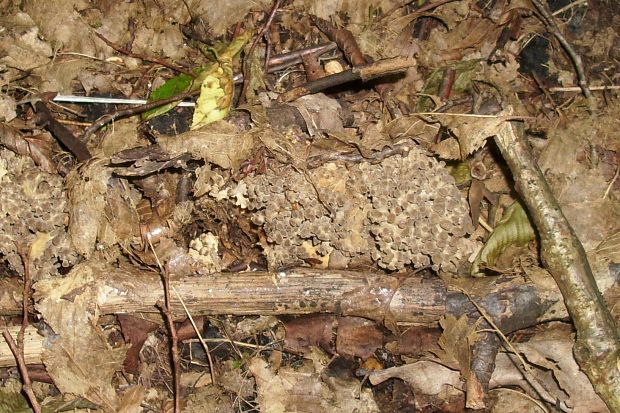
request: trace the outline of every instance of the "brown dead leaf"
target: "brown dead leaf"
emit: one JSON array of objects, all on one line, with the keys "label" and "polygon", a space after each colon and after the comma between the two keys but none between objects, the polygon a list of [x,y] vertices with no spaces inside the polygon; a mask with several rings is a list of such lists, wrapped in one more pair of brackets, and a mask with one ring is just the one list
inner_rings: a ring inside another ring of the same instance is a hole
[{"label": "brown dead leaf", "polygon": [[208,385],[210,386],[194,387],[185,401],[186,403],[182,410],[183,413],[203,413],[207,412],[228,413],[232,413],[236,411],[233,407],[233,401],[228,393],[222,388],[218,386]]},{"label": "brown dead leaf", "polygon": [[209,25],[212,29],[214,34],[217,36],[224,34],[228,28],[238,22],[251,10],[258,11],[263,11],[268,9],[271,4],[270,0],[215,0],[217,1],[201,2],[201,10],[199,15],[208,16]]},{"label": "brown dead leaf", "polygon": [[139,354],[145,341],[150,333],[156,330],[160,326],[158,324],[143,318],[139,318],[128,314],[118,314],[117,318],[121,326],[121,330],[126,342],[130,347],[128,351],[123,365],[126,372],[134,374],[138,373],[139,361]]},{"label": "brown dead leaf", "polygon": [[338,323],[338,332],[336,340],[336,347],[338,354],[344,357],[359,357],[364,360],[368,359],[373,356],[376,350],[383,347],[383,339],[384,335],[375,322],[359,317],[341,317]]},{"label": "brown dead leaf", "polygon": [[8,95],[0,94],[0,122],[9,122],[14,119],[17,115],[16,110],[16,102],[13,97]]},{"label": "brown dead leaf", "polygon": [[340,133],[344,133],[343,122],[340,113],[342,108],[339,102],[335,99],[328,97],[322,93],[318,93],[313,95],[303,96],[290,103],[290,105],[296,107],[303,118],[306,124],[309,135],[313,137],[322,131]]},{"label": "brown dead leaf", "polygon": [[208,162],[213,163],[225,169],[237,169],[242,162],[250,157],[255,148],[255,141],[254,137],[255,131],[247,132],[240,130],[237,126],[225,121],[219,121],[207,125],[197,130],[190,131],[176,136],[162,136],[158,138],[158,142],[164,151],[174,156],[189,152],[194,159],[202,159]]},{"label": "brown dead leaf", "polygon": [[96,308],[100,288],[96,282],[97,272],[103,269],[91,261],[74,267],[67,277],[40,281],[35,286],[37,301],[36,308],[56,334],[48,337],[49,343],[41,356],[48,372],[61,392],[74,394],[83,397],[100,406],[107,412],[119,412],[119,401],[112,383],[112,379],[116,372],[121,370],[127,347],[111,348],[102,329],[97,324],[98,315]]},{"label": "brown dead leaf", "polygon": [[[424,46],[420,48],[419,61],[424,65],[434,67],[443,66],[446,62],[455,61],[477,59],[481,58],[486,59],[494,49],[498,37],[503,28],[486,18],[471,16],[457,23],[453,30],[442,32],[437,30],[431,31],[429,38]],[[444,15],[439,8],[433,15],[437,19],[444,21]],[[466,6],[466,2],[455,2],[452,4],[461,7]],[[460,17],[456,17],[450,24],[455,24]]]},{"label": "brown dead leaf", "polygon": [[322,349],[327,352],[333,353],[335,350],[335,344],[333,341],[333,331],[335,320],[335,316],[331,315],[313,315],[309,316],[304,316],[296,318],[284,323],[286,334],[284,345],[285,350],[294,353],[301,354],[309,352],[311,347],[317,347]]},{"label": "brown dead leaf", "polygon": [[[4,30],[0,39],[0,63],[14,69],[27,71],[48,62],[53,53],[52,47],[47,42],[42,40],[37,25],[29,15],[25,13],[18,13],[14,15],[2,17],[1,25],[8,30]],[[11,74],[9,78],[12,78],[15,74]],[[16,74],[20,73],[16,70]]]},{"label": "brown dead leaf", "polygon": [[367,157],[374,151],[382,150],[386,147],[388,147],[394,143],[385,130],[385,126],[382,121],[377,123],[373,123],[364,128],[362,138],[357,146],[363,156]]},{"label": "brown dead leaf", "polygon": [[329,359],[316,350],[312,356],[312,361],[307,361],[298,368],[282,367],[276,372],[263,360],[259,358],[253,358],[249,363],[249,369],[256,379],[257,399],[261,413],[299,412],[313,413],[326,411],[333,412],[369,413],[380,411],[369,389],[360,387],[359,381],[355,379],[345,379],[325,376],[328,383],[323,381],[321,372],[325,369]]},{"label": "brown dead leaf", "polygon": [[458,141],[460,149],[460,159],[463,160],[469,155],[478,149],[485,145],[486,139],[495,135],[500,131],[505,121],[499,114],[497,117],[482,117],[478,118],[472,117],[463,118],[458,116],[442,118],[441,123],[449,129],[456,137]]},{"label": "brown dead leaf", "polygon": [[439,322],[443,329],[443,333],[437,342],[442,350],[433,351],[445,365],[451,368],[460,370],[463,377],[470,377],[471,348],[478,338],[476,331],[477,323],[470,324],[466,315],[462,316],[458,319],[451,315],[447,315]]},{"label": "brown dead leaf", "polygon": [[430,149],[442,159],[450,160],[454,160],[461,159],[461,151],[459,145],[458,140],[454,138],[447,138],[436,144],[431,145]]},{"label": "brown dead leaf", "polygon": [[549,330],[539,333],[529,341],[518,345],[518,349],[526,358],[530,362],[544,370],[551,371],[561,389],[568,394],[569,398],[566,402],[575,412],[596,411],[605,412],[607,408],[598,395],[594,391],[590,382],[587,377],[580,369],[573,356],[573,350],[574,340],[569,331]]},{"label": "brown dead leaf", "polygon": [[616,232],[608,236],[596,247],[595,252],[600,256],[606,257],[612,262],[616,263],[620,263],[620,231]]},{"label": "brown dead leaf", "polygon": [[483,199],[486,198],[492,204],[496,204],[498,200],[498,195],[491,192],[486,188],[484,181],[478,179],[472,178],[468,194],[468,201],[471,212],[472,222],[475,228],[477,228]]},{"label": "brown dead leaf", "polygon": [[369,379],[372,384],[376,385],[394,377],[404,380],[411,385],[416,393],[427,395],[437,395],[444,392],[455,395],[462,395],[462,391],[464,387],[461,381],[459,372],[448,368],[437,362],[428,360],[418,361],[418,362],[371,373]]},{"label": "brown dead leaf", "polygon": [[256,318],[245,318],[237,323],[231,333],[231,339],[239,341],[251,337],[263,332],[263,331],[275,328],[280,323],[277,317],[271,316],[260,316]]},{"label": "brown dead leaf", "polygon": [[439,126],[428,121],[418,115],[415,114],[411,115],[405,115],[397,118],[388,123],[385,127],[385,131],[390,137],[392,141],[397,142],[404,138],[412,138],[426,148],[429,147],[434,140],[438,130]]},{"label": "brown dead leaf", "polygon": [[540,405],[537,404],[534,399],[530,398],[523,394],[510,388],[508,389],[501,389],[501,388],[491,394],[494,400],[491,403],[489,413],[506,413],[529,412],[541,411]]},{"label": "brown dead leaf", "polygon": [[441,330],[438,328],[433,328],[419,326],[408,328],[406,331],[396,337],[394,341],[389,342],[384,346],[387,350],[395,354],[414,356],[418,356],[427,351],[433,351],[437,346],[437,342],[441,334]]},{"label": "brown dead leaf", "polygon": [[218,375],[218,384],[223,387],[231,393],[235,394],[242,399],[248,399],[254,395],[255,381],[253,377],[249,377],[246,371],[241,369],[231,360],[228,361],[223,363],[219,367],[221,370]]},{"label": "brown dead leaf", "polygon": [[99,229],[105,219],[107,184],[112,173],[110,169],[105,166],[106,161],[102,159],[93,159],[72,170],[67,176],[67,189],[70,206],[69,233],[73,245],[79,253],[88,257],[94,251]]},{"label": "brown dead leaf", "polygon": [[136,385],[127,389],[123,394],[120,399],[118,407],[118,413],[138,413],[143,412],[142,404],[146,395],[146,389],[141,385]]},{"label": "brown dead leaf", "polygon": [[44,171],[50,173],[56,173],[56,166],[52,160],[51,145],[51,137],[47,134],[43,134],[32,136],[25,136],[16,129],[4,123],[0,123],[0,145],[4,146],[18,154],[31,157],[38,166]]},{"label": "brown dead leaf", "polygon": [[102,221],[102,227],[99,231],[100,235],[108,235],[106,236],[100,236],[100,242],[107,247],[111,246],[115,243],[127,244],[135,237],[140,237],[140,220],[136,207],[138,196],[136,189],[132,191],[130,186],[119,178],[113,178],[110,183],[107,189],[105,211],[105,220]]}]

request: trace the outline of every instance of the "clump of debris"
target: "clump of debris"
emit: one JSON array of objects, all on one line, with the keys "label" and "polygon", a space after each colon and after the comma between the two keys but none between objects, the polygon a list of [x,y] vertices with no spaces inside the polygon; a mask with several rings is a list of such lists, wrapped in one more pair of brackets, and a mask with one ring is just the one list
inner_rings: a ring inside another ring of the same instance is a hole
[{"label": "clump of debris", "polygon": [[[473,231],[467,204],[444,165],[418,148],[411,148],[406,156],[396,155],[376,164],[367,163],[351,164],[328,163],[307,173],[289,165],[277,165],[268,169],[266,173],[247,176],[227,192],[237,205],[252,211],[251,219],[254,223],[264,227],[268,240],[264,246],[269,264],[273,267],[290,266],[309,259],[317,259],[330,268],[345,268],[370,259],[386,270],[400,270],[409,265],[419,268],[429,266],[436,270],[455,271],[458,264],[472,253],[476,243],[464,235]],[[222,197],[221,190],[210,191]]]},{"label": "clump of debris", "polygon": [[11,269],[22,275],[25,269],[18,250],[18,244],[25,250],[32,248],[31,257],[37,275],[42,278],[59,275],[59,269],[68,267],[77,261],[78,255],[71,245],[66,229],[69,209],[63,179],[59,175],[46,172],[37,167],[31,158],[18,155],[6,149],[0,149],[0,185],[2,189],[2,201],[0,205],[0,256],[4,257]]}]

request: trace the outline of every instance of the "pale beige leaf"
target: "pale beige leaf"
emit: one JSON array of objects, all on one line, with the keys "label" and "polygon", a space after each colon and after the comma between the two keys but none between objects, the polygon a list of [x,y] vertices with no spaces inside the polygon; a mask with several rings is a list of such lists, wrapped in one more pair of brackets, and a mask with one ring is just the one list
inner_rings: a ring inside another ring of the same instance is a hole
[{"label": "pale beige leaf", "polygon": [[480,117],[482,118],[469,117],[465,118],[456,116],[441,120],[443,125],[447,127],[456,137],[459,143],[460,151],[460,157],[463,161],[469,155],[474,152],[485,144],[487,138],[491,137],[497,134],[500,130],[505,121],[502,117]]},{"label": "pale beige leaf", "polygon": [[158,139],[160,146],[167,152],[173,156],[189,152],[194,159],[203,159],[208,162],[213,163],[225,169],[238,168],[240,164],[252,154],[255,142],[253,133],[246,132],[226,121],[218,121],[207,125],[198,130],[191,131],[175,136],[163,136]]},{"label": "pale beige leaf", "polygon": [[100,293],[100,287],[96,281],[99,267],[90,261],[76,266],[65,278],[57,278],[41,281],[35,285],[36,295],[39,299],[37,309],[55,334],[48,336],[42,358],[48,372],[61,392],[75,394],[101,406],[105,412],[119,412],[117,396],[112,381],[114,374],[121,369],[126,351],[125,347],[111,348],[102,330],[97,324],[96,302]]},{"label": "pale beige leaf", "polygon": [[67,175],[67,188],[70,205],[69,234],[73,245],[78,252],[88,257],[94,251],[99,227],[105,219],[107,184],[112,173],[110,169],[105,166],[105,159],[93,159],[73,170]]}]

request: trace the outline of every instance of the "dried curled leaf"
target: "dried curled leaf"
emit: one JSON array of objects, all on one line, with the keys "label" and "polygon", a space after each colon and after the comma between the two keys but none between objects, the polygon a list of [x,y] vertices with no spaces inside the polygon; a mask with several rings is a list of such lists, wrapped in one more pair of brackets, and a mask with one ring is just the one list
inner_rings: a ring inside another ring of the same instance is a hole
[{"label": "dried curled leaf", "polygon": [[100,406],[104,412],[119,412],[119,398],[112,386],[112,381],[116,372],[121,370],[127,347],[123,346],[112,348],[108,343],[102,330],[97,324],[98,313],[95,309],[102,286],[97,283],[99,272],[104,271],[105,265],[95,260],[90,260],[73,268],[66,278],[55,278],[38,282],[35,286],[36,294],[38,298],[37,309],[44,318],[55,334],[48,336],[49,342],[41,356],[48,372],[61,392],[78,395]]},{"label": "dried curled leaf", "polygon": [[522,205],[518,202],[514,202],[507,210],[473,263],[470,272],[471,276],[482,276],[481,267],[492,267],[495,263],[497,259],[508,246],[512,245],[525,243],[535,239],[536,234]]},{"label": "dried curled leaf", "polygon": [[88,257],[94,250],[99,230],[105,219],[106,196],[108,181],[111,175],[111,169],[106,168],[102,159],[93,159],[70,172],[67,176],[67,188],[70,202],[69,233],[73,245],[78,252]]},{"label": "dried curled leaf", "polygon": [[434,350],[434,352],[440,359],[443,364],[450,368],[460,370],[463,377],[469,377],[471,354],[470,349],[478,339],[477,328],[477,324],[469,324],[467,316],[463,315],[458,319],[451,315],[448,315],[439,321],[444,332],[437,342],[442,350]]},{"label": "dried curled leaf", "polygon": [[[469,117],[464,119],[460,117],[449,117],[442,120],[442,125],[446,126],[456,137],[458,141],[460,152],[460,159],[464,160],[470,154],[474,152],[485,144],[487,138],[496,135],[501,128],[505,121],[500,115],[496,117],[487,117],[473,118]],[[456,153],[446,157],[449,159],[456,159]]]},{"label": "dried curled leaf", "polygon": [[[182,93],[201,89],[201,94],[197,102],[196,112],[200,120],[210,114],[210,121],[202,124],[203,125],[224,118],[229,111],[233,92],[232,61],[251,37],[252,33],[248,31],[238,37],[219,54],[215,49],[209,48],[217,58],[216,62],[193,69],[194,77],[182,73],[168,80],[161,86],[152,92],[148,99],[151,102],[170,98]],[[142,114],[142,120],[148,120],[166,113],[178,105],[177,101],[150,110]],[[193,125],[197,123],[195,114]]]},{"label": "dried curled leaf", "polygon": [[226,169],[237,168],[246,159],[250,157],[254,147],[254,135],[256,131],[243,131],[238,127],[225,121],[220,121],[208,125],[200,129],[171,137],[163,136],[159,138],[158,142],[163,150],[172,156],[177,156],[189,152],[194,159],[202,159]]},{"label": "dried curled leaf", "polygon": [[243,48],[252,35],[248,30],[246,32],[234,39],[224,51],[217,54],[217,62],[210,66],[201,76],[201,93],[196,103],[196,107],[192,122],[191,129],[196,129],[208,124],[224,118],[228,113],[232,104],[234,90],[233,71],[232,65],[233,59]]},{"label": "dried curled leaf", "polygon": [[224,118],[229,112],[232,102],[232,95],[234,91],[232,73],[232,69],[223,65],[217,65],[214,70],[210,71],[201,84],[201,92],[199,97],[196,102],[196,106],[191,127],[192,130]]},{"label": "dried curled leaf", "polygon": [[25,136],[21,134],[18,130],[3,123],[0,126],[0,145],[4,146],[17,154],[31,157],[38,166],[44,171],[50,173],[56,173],[56,168],[52,160],[51,149],[51,141],[47,135]]}]

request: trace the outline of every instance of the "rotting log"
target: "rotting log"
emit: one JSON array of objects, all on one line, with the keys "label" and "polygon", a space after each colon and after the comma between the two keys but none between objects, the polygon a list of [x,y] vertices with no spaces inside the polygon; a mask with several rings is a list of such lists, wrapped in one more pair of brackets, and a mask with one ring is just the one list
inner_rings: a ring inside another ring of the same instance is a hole
[{"label": "rotting log", "polygon": [[[295,315],[319,313],[332,313],[345,316],[361,316],[397,328],[398,324],[434,325],[443,315],[450,314],[458,317],[464,313],[473,319],[480,317],[477,310],[460,290],[453,289],[438,277],[403,276],[399,277],[369,272],[303,269],[274,272],[226,273],[186,277],[170,282],[192,315]],[[72,300],[78,295],[86,292],[92,296],[92,311],[97,310],[99,314],[144,313],[160,313],[155,304],[162,298],[162,283],[158,274],[130,267],[121,269],[103,263],[86,261],[73,269],[67,277],[43,280],[35,284],[34,301],[50,300],[54,292],[63,291],[57,300]],[[506,333],[537,324],[543,321],[567,317],[558,288],[543,277],[525,282],[522,277],[502,276],[493,278],[461,280],[460,287],[477,293],[469,293],[494,319],[500,328]],[[19,295],[20,285],[16,282],[13,287],[7,285],[0,298],[0,314],[14,314],[19,311],[19,302],[5,298]],[[172,294],[172,307],[176,317],[185,318],[186,314],[177,296]],[[44,339],[33,334],[29,339]],[[462,283],[471,283],[470,289]]]}]

